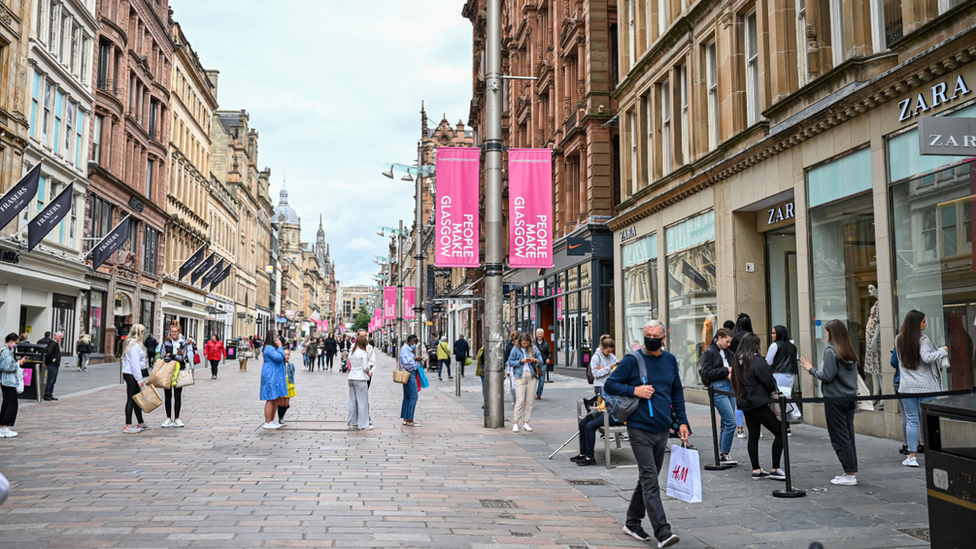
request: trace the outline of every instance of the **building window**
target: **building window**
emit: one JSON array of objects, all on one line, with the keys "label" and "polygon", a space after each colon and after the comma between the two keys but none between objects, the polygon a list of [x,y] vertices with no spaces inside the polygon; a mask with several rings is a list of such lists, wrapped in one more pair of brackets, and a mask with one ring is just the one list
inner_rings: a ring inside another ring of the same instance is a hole
[{"label": "building window", "polygon": [[67,10],[62,10],[63,13],[61,21],[60,36],[60,41],[58,51],[58,57],[63,66],[69,66],[68,60],[71,30],[71,19],[69,14],[63,12]]},{"label": "building window", "polygon": [[73,128],[75,109],[75,105],[70,100],[66,101],[65,116],[64,148],[64,154],[66,158],[70,158],[70,153],[72,137],[74,137]]},{"label": "building window", "polygon": [[688,82],[688,74],[687,65],[681,65],[676,71],[680,87],[679,94],[681,111],[680,114],[680,126],[677,133],[681,143],[681,164],[689,163],[690,153],[689,117]]},{"label": "building window", "polygon": [[87,88],[90,81],[82,77],[87,74],[87,70],[89,55],[90,39],[86,36],[82,35],[79,67],[78,76],[82,78],[82,84]]},{"label": "building window", "polygon": [[146,173],[146,196],[151,198],[152,194],[153,186],[154,164],[154,160],[151,159],[147,160]]},{"label": "building window", "polygon": [[830,12],[830,32],[833,67],[840,65],[845,60],[844,21],[843,16],[843,0],[830,0],[829,8]]},{"label": "building window", "polygon": [[55,154],[60,154],[61,143],[60,140],[60,134],[62,122],[62,112],[64,100],[64,95],[59,91],[55,93],[56,97],[55,102],[54,125],[53,133],[54,143],[53,147]]},{"label": "building window", "polygon": [[48,6],[47,0],[38,0],[37,4],[38,8],[37,7],[36,31],[35,33],[38,40],[42,40],[43,29],[43,25],[45,18],[46,9]]},{"label": "building window", "polygon": [[660,86],[661,124],[662,173],[662,176],[669,174],[672,170],[671,113],[671,89],[669,80],[665,80]]},{"label": "building window", "polygon": [[718,117],[719,113],[718,100],[717,55],[716,46],[716,42],[713,40],[706,45],[706,72],[707,94],[707,104],[706,108],[707,114],[708,140],[709,150],[713,150],[718,146],[719,140],[719,128]]},{"label": "building window", "polygon": [[78,52],[79,44],[80,28],[73,25],[71,33],[70,62],[70,69],[73,74],[78,75],[78,65],[79,59]]},{"label": "building window", "polygon": [[77,196],[72,196],[68,236],[68,245],[73,249],[75,248],[77,223],[77,219],[78,201],[81,199]]},{"label": "building window", "polygon": [[965,0],[938,0],[939,13],[941,14],[946,12],[953,8],[957,7],[965,2]]},{"label": "building window", "polygon": [[628,0],[628,11],[629,41],[629,67],[632,68],[636,61],[636,5],[637,0]]},{"label": "building window", "polygon": [[83,292],[82,303],[82,308],[86,309],[85,320],[85,331],[90,337],[90,343],[93,353],[103,353],[102,345],[104,341],[105,319],[105,313],[104,304],[106,301],[106,293],[98,290],[92,290],[87,292]]},{"label": "building window", "polygon": [[646,174],[648,185],[654,181],[653,144],[653,104],[652,95],[650,94],[642,97],[645,115],[646,142],[645,149],[647,151],[646,166]]},{"label": "building window", "polygon": [[631,139],[631,150],[630,154],[631,166],[631,177],[629,193],[631,195],[636,193],[638,186],[638,156],[637,137],[638,133],[637,122],[637,117],[635,112],[630,112],[628,116],[628,124],[630,129]]},{"label": "building window", "polygon": [[42,144],[49,147],[48,137],[50,125],[50,116],[53,105],[52,104],[54,100],[52,84],[51,86],[50,82],[45,81],[44,110],[42,128]]},{"label": "building window", "polygon": [[643,330],[648,320],[661,318],[658,303],[657,252],[657,234],[650,234],[621,247],[623,288],[624,326],[626,349],[620,351],[627,352],[639,349],[643,342]]},{"label": "building window", "polygon": [[795,0],[795,10],[797,18],[796,29],[797,55],[798,83],[800,88],[804,86],[808,83],[808,71],[807,67],[808,57],[806,30],[806,0]]},{"label": "building window", "polygon": [[58,27],[60,6],[57,4],[52,2],[50,6],[48,22],[48,41],[47,45],[50,51],[53,53],[56,47],[56,40]]},{"label": "building window", "polygon": [[81,168],[82,166],[81,161],[86,156],[81,153],[84,145],[82,138],[85,125],[85,118],[84,114],[79,108],[77,112],[76,137],[75,152],[75,158],[74,162],[77,168]]},{"label": "building window", "polygon": [[155,302],[151,300],[141,299],[141,313],[140,320],[147,330],[147,334],[152,334],[154,330],[155,306]]},{"label": "building window", "polygon": [[667,15],[667,0],[658,0],[657,4],[658,18],[658,37],[663,36],[666,30],[668,24]]},{"label": "building window", "polygon": [[99,42],[99,51],[97,80],[96,84],[98,89],[107,90],[109,62],[111,50],[109,42],[104,40]]},{"label": "building window", "polygon": [[143,271],[154,276],[157,272],[157,259],[159,232],[154,228],[146,224],[144,229],[143,254]]},{"label": "building window", "polygon": [[30,138],[37,140],[37,126],[40,126],[37,116],[38,107],[40,99],[40,91],[41,75],[35,72],[32,89],[32,99],[30,119],[29,123],[30,127]]},{"label": "building window", "polygon": [[92,160],[97,164],[102,165],[102,149],[104,116],[96,114],[94,124],[92,142]]},{"label": "building window", "polygon": [[89,250],[103,237],[113,228],[113,205],[99,196],[94,194],[90,194],[89,239],[86,248]]},{"label": "building window", "polygon": [[745,18],[746,38],[745,42],[746,64],[746,94],[747,122],[749,126],[758,122],[760,109],[759,98],[758,36],[756,10],[752,10]]},{"label": "building window", "polygon": [[150,104],[149,131],[149,136],[151,140],[157,140],[157,136],[156,134],[159,104],[156,99],[151,99]]}]

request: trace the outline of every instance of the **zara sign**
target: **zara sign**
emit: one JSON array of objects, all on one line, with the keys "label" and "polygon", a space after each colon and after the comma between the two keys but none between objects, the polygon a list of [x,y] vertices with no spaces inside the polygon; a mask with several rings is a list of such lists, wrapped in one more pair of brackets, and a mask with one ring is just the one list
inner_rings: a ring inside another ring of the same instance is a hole
[{"label": "zara sign", "polygon": [[898,103],[900,110],[899,123],[934,108],[971,93],[961,74],[956,79],[951,96],[947,96],[950,82],[946,81],[940,82],[930,87],[930,95],[928,96],[924,93],[918,93],[917,97],[906,99]]},{"label": "zara sign", "polygon": [[921,155],[968,156],[976,156],[976,118],[959,118],[936,116],[930,117],[921,117],[918,124],[919,140],[919,151]]}]

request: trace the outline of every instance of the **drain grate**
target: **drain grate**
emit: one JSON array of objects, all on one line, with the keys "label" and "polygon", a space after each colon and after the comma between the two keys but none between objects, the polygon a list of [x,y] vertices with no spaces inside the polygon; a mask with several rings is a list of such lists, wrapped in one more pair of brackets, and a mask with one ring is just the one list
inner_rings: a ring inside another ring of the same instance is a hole
[{"label": "drain grate", "polygon": [[918,539],[923,541],[930,542],[930,527],[920,527],[918,528],[905,528],[895,529],[899,532]]},{"label": "drain grate", "polygon": [[594,486],[609,485],[606,481],[602,479],[570,479],[566,481],[571,485],[576,486]]},{"label": "drain grate", "polygon": [[571,545],[570,544],[569,549],[590,549],[590,547],[589,546],[579,545]]},{"label": "drain grate", "polygon": [[480,501],[484,508],[496,508],[500,509],[515,508],[519,508],[515,502],[508,500],[498,500],[482,499]]},{"label": "drain grate", "polygon": [[513,536],[516,537],[531,537],[534,535],[533,534],[526,532],[512,532]]},{"label": "drain grate", "polygon": [[507,513],[503,513],[498,515],[499,520],[500,519],[515,519],[515,516],[511,514]]}]

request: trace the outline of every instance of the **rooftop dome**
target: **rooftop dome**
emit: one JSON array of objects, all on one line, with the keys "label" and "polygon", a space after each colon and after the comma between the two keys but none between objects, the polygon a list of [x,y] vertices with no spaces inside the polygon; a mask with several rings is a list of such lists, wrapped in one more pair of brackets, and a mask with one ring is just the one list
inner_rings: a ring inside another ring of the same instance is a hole
[{"label": "rooftop dome", "polygon": [[288,194],[287,190],[283,188],[280,192],[280,200],[278,205],[274,210],[272,220],[279,223],[284,223],[298,225],[300,224],[300,219],[295,210],[290,207],[288,203]]}]

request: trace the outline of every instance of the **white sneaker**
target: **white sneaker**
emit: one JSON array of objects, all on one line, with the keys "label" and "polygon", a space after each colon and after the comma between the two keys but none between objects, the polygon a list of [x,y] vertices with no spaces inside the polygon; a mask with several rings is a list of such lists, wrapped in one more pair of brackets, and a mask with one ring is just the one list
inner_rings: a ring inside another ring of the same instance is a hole
[{"label": "white sneaker", "polygon": [[902,463],[903,466],[912,467],[919,467],[919,465],[916,458],[910,457],[909,455]]},{"label": "white sneaker", "polygon": [[9,427],[5,429],[5,437],[10,438],[18,436],[18,433],[12,430]]},{"label": "white sneaker", "polygon": [[513,424],[513,432],[519,432],[519,427],[517,423]]},{"label": "white sneaker", "polygon": [[280,428],[284,425],[275,420],[274,419],[271,423],[277,427],[275,428]]},{"label": "white sneaker", "polygon": [[263,425],[263,429],[270,430],[275,430],[280,428],[281,426],[278,424],[273,422],[271,423],[267,423]]},{"label": "white sneaker", "polygon": [[523,423],[522,429],[527,432],[532,432],[533,430],[529,425],[528,423]]},{"label": "white sneaker", "polygon": [[135,425],[132,426],[124,427],[122,431],[124,433],[129,434],[133,434],[138,433],[142,431],[142,429]]},{"label": "white sneaker", "polygon": [[738,431],[737,434],[737,438],[742,439],[746,438],[747,436],[745,432],[746,431]]},{"label": "white sneaker", "polygon": [[170,419],[168,418],[161,424],[161,428],[167,428],[172,427],[176,424]]},{"label": "white sneaker", "polygon": [[177,427],[178,428],[184,427],[184,423],[179,419],[176,419],[173,423],[173,427]]},{"label": "white sneaker", "polygon": [[4,427],[5,428],[0,428],[0,438],[6,438],[7,436],[7,434],[8,428]]},{"label": "white sneaker", "polygon": [[831,483],[836,485],[855,486],[857,485],[857,481],[856,476],[850,476],[845,474],[838,476],[831,480]]}]

